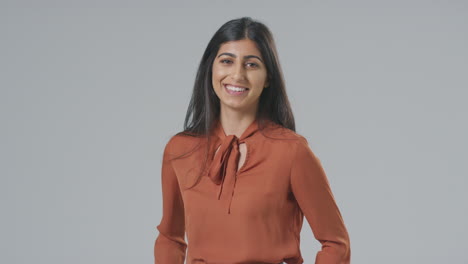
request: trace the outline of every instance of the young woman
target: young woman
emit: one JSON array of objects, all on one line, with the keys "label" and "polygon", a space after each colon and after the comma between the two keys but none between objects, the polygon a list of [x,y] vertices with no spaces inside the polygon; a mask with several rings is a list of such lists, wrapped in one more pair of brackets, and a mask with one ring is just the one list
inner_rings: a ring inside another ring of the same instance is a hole
[{"label": "young woman", "polygon": [[161,177],[163,206],[163,216],[157,228],[159,233],[154,245],[155,264],[183,264],[186,258],[188,264],[239,264],[278,263],[299,264],[304,262],[300,250],[300,233],[305,215],[315,237],[323,246],[314,259],[316,264],[350,264],[350,239],[321,163],[311,150],[305,137],[296,133],[294,119],[288,99],[275,45],[271,32],[265,25],[248,17],[244,17],[226,22],[214,35],[208,44],[200,63],[183,130],[170,138],[164,149]]}]

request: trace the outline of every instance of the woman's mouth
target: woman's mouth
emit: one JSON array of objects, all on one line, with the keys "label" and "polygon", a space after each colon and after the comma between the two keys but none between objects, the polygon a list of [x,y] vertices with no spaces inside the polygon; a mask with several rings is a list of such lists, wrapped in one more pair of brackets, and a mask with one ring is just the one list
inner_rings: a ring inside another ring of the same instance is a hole
[{"label": "woman's mouth", "polygon": [[224,87],[227,93],[231,95],[242,95],[246,94],[249,89],[248,88],[235,86],[228,84],[223,84]]}]

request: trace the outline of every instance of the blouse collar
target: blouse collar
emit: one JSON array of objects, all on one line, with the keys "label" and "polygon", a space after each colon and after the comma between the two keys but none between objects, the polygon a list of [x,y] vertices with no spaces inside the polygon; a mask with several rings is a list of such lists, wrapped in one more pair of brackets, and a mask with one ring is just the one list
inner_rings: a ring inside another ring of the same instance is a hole
[{"label": "blouse collar", "polygon": [[238,138],[234,135],[226,135],[226,134],[219,120],[215,122],[214,131],[215,131],[215,135],[222,141],[229,137],[237,138],[239,141],[242,141],[249,137],[251,137],[254,133],[258,131],[258,126],[257,119],[254,119],[254,120],[244,131],[239,138]]}]

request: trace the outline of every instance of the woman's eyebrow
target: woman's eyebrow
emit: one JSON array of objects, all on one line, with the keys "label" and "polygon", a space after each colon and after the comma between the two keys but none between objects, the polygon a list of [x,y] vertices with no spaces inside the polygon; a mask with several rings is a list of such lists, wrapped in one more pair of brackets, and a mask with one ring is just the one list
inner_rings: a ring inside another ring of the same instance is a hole
[{"label": "woman's eyebrow", "polygon": [[[220,54],[216,57],[219,57],[223,55],[227,55],[235,58],[237,57],[236,55],[232,53],[225,52]],[[262,62],[263,63],[262,59],[259,59],[261,58],[255,55],[247,55],[243,57],[245,58],[244,59],[252,58],[256,58]]]}]

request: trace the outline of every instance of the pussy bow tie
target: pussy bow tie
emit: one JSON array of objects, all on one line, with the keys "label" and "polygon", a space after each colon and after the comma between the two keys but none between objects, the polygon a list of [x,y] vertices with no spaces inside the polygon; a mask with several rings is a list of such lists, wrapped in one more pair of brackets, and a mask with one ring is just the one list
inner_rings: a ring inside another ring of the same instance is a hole
[{"label": "pussy bow tie", "polygon": [[226,135],[220,123],[218,122],[215,127],[215,134],[218,138],[217,145],[219,148],[214,157],[208,171],[208,175],[215,184],[220,186],[217,197],[220,201],[222,196],[223,190],[227,190],[228,213],[230,213],[231,204],[234,194],[235,187],[237,179],[237,175],[240,171],[238,171],[238,164],[240,157],[239,144],[246,143],[249,151],[249,146],[246,142],[247,138],[251,137],[259,128],[255,119],[242,134],[239,138],[234,135]]}]

